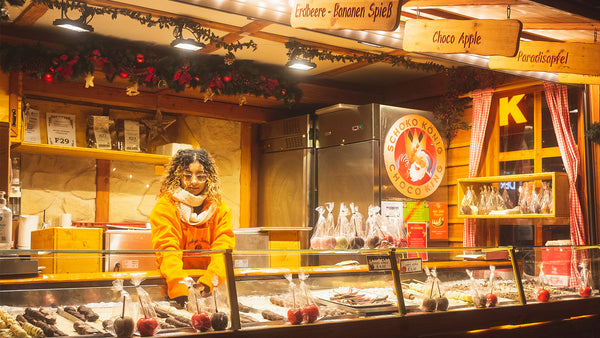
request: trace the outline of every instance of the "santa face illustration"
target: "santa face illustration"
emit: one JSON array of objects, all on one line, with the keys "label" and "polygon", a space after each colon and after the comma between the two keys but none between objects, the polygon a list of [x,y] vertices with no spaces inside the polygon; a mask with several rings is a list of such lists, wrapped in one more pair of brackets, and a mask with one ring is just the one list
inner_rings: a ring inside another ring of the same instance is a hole
[{"label": "santa face illustration", "polygon": [[421,130],[417,128],[412,128],[404,131],[398,139],[395,150],[395,158],[396,166],[400,175],[407,181],[414,185],[421,185],[426,183],[432,178],[436,162],[435,149],[431,138]]}]

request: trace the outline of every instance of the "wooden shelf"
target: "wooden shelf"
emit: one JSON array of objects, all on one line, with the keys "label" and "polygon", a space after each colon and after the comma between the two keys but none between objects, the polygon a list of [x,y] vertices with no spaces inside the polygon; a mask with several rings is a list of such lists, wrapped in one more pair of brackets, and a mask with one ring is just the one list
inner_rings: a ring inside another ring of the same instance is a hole
[{"label": "wooden shelf", "polygon": [[66,147],[44,144],[40,144],[23,142],[19,144],[13,145],[11,151],[15,152],[24,153],[40,154],[66,156],[92,158],[99,159],[123,161],[139,162],[157,164],[164,164],[168,163],[171,157],[169,156],[153,154],[128,152],[112,150],[104,150],[91,148],[73,147]]},{"label": "wooden shelf", "polygon": [[535,218],[556,218],[569,219],[569,203],[568,198],[569,184],[567,174],[559,172],[547,172],[543,173],[525,174],[483,177],[467,178],[457,180],[458,190],[458,204],[460,204],[466,192],[468,186],[473,186],[476,191],[480,186],[487,185],[499,186],[495,183],[506,182],[532,182],[551,181],[553,205],[553,212],[548,214],[539,214],[535,213],[525,214],[509,214],[501,215],[497,214],[489,215],[467,215],[460,213],[460,206],[457,215],[461,218],[488,219],[512,219]]}]

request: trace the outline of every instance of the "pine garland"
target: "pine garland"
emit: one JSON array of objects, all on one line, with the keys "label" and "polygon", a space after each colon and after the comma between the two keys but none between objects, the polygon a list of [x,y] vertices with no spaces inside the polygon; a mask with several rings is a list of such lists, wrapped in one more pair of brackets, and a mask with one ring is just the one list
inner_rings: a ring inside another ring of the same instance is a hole
[{"label": "pine garland", "polygon": [[296,81],[286,68],[263,64],[247,60],[238,60],[230,64],[225,64],[223,56],[182,53],[174,48],[162,48],[154,45],[138,44],[131,41],[99,38],[88,34],[75,44],[67,46],[61,50],[54,50],[42,45],[15,45],[4,44],[0,45],[0,68],[5,72],[17,71],[34,78],[41,78],[48,82],[69,80],[78,81],[98,68],[102,69],[108,80],[113,81],[116,76],[126,78],[132,83],[157,88],[169,88],[179,91],[189,88],[200,88],[201,93],[209,91],[217,95],[231,95],[250,94],[258,96],[273,97],[290,105],[299,102],[302,94]]},{"label": "pine garland", "polygon": [[361,55],[345,55],[335,54],[331,51],[317,48],[303,44],[294,39],[290,39],[285,45],[288,50],[287,56],[291,59],[300,59],[311,60],[315,58],[321,61],[342,62],[365,62],[372,63],[383,62],[392,64],[392,66],[403,66],[408,69],[438,73],[446,71],[447,68],[442,65],[433,62],[421,63],[412,61],[409,57],[404,55],[400,56],[385,54],[380,54],[364,53]]},{"label": "pine garland", "polygon": [[592,123],[589,127],[585,132],[585,136],[593,142],[600,144],[600,122],[594,122],[596,123]]}]

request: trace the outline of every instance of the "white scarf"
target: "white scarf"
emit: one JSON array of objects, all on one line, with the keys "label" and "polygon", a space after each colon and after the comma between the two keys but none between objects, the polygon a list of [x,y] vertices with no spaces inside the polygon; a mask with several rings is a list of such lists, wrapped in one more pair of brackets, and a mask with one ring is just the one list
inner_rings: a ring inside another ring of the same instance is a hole
[{"label": "white scarf", "polygon": [[202,205],[206,198],[206,194],[198,195],[194,195],[183,189],[179,189],[173,194],[173,198],[178,202],[176,204],[182,221],[188,224],[195,226],[203,224],[207,222],[212,217],[216,210],[216,204],[211,199],[209,202],[210,204],[208,208],[199,214],[193,213],[193,207],[197,207]]}]

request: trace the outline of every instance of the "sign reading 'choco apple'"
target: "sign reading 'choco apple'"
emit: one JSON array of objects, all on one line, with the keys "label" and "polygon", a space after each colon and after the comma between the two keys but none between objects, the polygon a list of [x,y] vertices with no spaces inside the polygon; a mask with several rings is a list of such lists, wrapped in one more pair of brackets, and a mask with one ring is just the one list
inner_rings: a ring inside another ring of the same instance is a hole
[{"label": "sign reading 'choco apple'", "polygon": [[400,13],[400,4],[399,0],[391,1],[332,0],[298,0],[292,2],[290,23],[293,28],[331,29],[376,30],[392,31],[396,29],[399,23]]},{"label": "sign reading 'choco apple'", "polygon": [[600,75],[600,44],[594,43],[562,42],[540,42],[522,41],[516,56],[512,57],[494,56],[490,57],[489,64],[489,69],[504,69],[535,71],[595,75]]},{"label": "sign reading 'choco apple'", "polygon": [[403,50],[411,52],[461,53],[470,53],[484,55],[491,55],[514,56],[519,46],[519,39],[522,28],[521,22],[517,20],[426,20],[414,19],[406,21],[403,43]]}]

